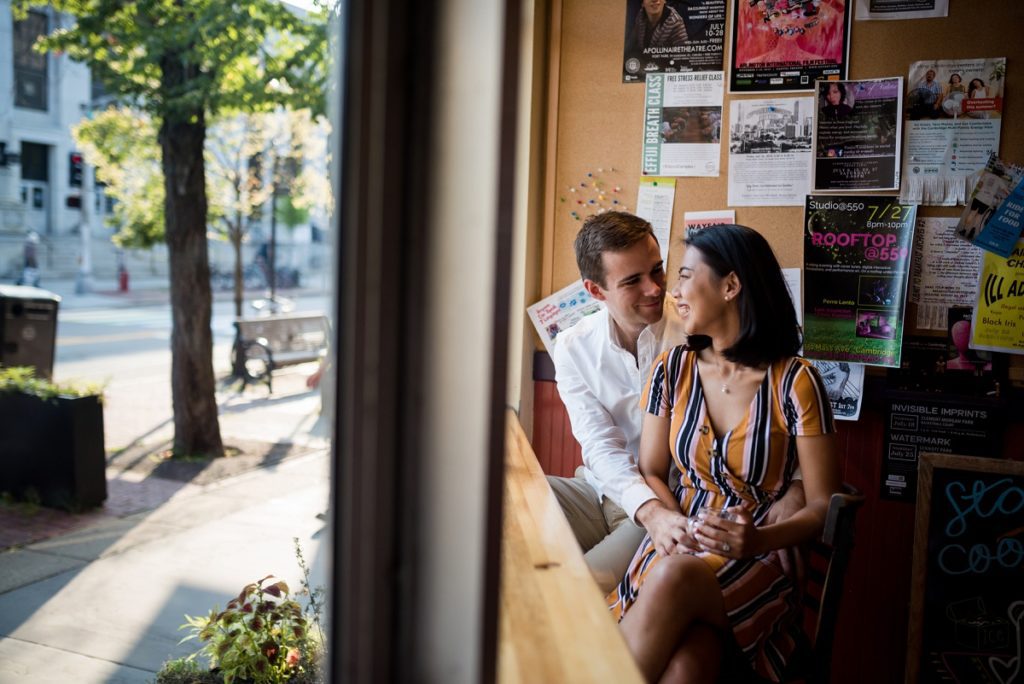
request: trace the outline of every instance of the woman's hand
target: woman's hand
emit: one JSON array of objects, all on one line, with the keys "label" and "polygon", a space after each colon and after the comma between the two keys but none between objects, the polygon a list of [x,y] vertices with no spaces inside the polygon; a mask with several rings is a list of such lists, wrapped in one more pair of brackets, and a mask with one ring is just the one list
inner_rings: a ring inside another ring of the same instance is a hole
[{"label": "woman's hand", "polygon": [[660,556],[667,556],[676,553],[681,553],[686,550],[701,550],[689,533],[688,518],[678,511],[671,511],[653,500],[637,511],[637,519],[641,521],[650,535],[656,551]]},{"label": "woman's hand", "polygon": [[758,542],[758,528],[754,525],[752,516],[742,507],[736,506],[726,510],[734,516],[734,520],[727,520],[714,516],[700,518],[694,526],[695,538],[703,550],[725,557],[738,559],[754,556],[760,553]]}]

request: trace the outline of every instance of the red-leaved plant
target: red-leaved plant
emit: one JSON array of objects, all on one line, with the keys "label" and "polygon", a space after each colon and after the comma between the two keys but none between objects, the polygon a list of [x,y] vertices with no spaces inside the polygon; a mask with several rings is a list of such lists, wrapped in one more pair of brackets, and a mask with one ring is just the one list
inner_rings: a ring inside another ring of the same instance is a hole
[{"label": "red-leaved plant", "polygon": [[277,684],[289,681],[302,672],[303,662],[309,658],[316,645],[310,634],[310,623],[298,602],[290,598],[288,584],[270,575],[248,585],[220,611],[215,607],[207,617],[186,616],[187,623],[181,627],[192,631],[182,642],[197,638],[205,645],[189,659],[204,654],[209,658],[211,668],[218,666],[226,684],[248,680],[256,684]]}]

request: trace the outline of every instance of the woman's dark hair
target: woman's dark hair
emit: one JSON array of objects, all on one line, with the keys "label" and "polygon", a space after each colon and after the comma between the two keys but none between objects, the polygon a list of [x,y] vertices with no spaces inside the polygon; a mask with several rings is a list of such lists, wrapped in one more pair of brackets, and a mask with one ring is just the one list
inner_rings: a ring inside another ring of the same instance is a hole
[{"label": "woman's dark hair", "polygon": [[974,78],[969,82],[968,89],[973,90],[974,83],[978,83],[980,87],[985,88],[985,84],[983,80],[979,78]]},{"label": "woman's dark hair", "polygon": [[958,82],[962,83],[962,76],[958,73],[952,73],[949,79],[949,84],[953,85],[953,77],[955,77],[960,81]]},{"label": "woman's dark hair", "polygon": [[[736,300],[739,311],[740,327],[739,335],[734,345],[721,353],[729,360],[750,367],[763,367],[772,362],[797,354],[802,344],[801,334],[791,296],[775,254],[766,239],[758,232],[745,226],[731,224],[711,227],[696,231],[683,240],[686,245],[699,251],[704,261],[720,279],[735,271],[742,286]],[[690,336],[689,345],[695,348],[704,348],[711,341]]]},{"label": "woman's dark hair", "polygon": [[826,83],[823,93],[823,97],[824,97],[827,104],[827,97],[832,85],[836,86],[841,96],[841,102],[845,101],[847,94],[845,86],[843,83],[836,81],[831,81]]}]

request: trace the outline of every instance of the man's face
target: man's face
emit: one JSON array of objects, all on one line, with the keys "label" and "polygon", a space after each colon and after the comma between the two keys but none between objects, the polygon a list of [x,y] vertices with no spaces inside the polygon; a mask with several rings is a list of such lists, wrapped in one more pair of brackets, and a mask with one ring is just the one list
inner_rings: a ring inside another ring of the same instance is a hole
[{"label": "man's face", "polygon": [[620,252],[603,252],[602,259],[605,271],[604,285],[586,279],[585,285],[594,298],[604,302],[619,328],[627,332],[638,332],[644,327],[658,322],[662,318],[666,283],[664,266],[657,241],[653,237],[649,237]]},{"label": "man's face", "polygon": [[660,14],[665,4],[664,0],[644,0],[643,5],[647,14],[654,16]]},{"label": "man's face", "polygon": [[936,73],[932,70],[928,70],[926,73],[925,77],[927,82],[930,82],[934,80]]}]

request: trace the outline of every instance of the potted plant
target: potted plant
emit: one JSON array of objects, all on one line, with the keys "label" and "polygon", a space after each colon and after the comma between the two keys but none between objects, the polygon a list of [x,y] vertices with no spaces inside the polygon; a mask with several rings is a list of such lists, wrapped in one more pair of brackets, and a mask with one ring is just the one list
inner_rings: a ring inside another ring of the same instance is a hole
[{"label": "potted plant", "polygon": [[99,388],[57,383],[35,377],[33,369],[28,367],[0,367],[0,467],[0,489],[20,498],[32,494],[44,505],[75,510],[101,505],[107,497],[102,404],[102,392]]},{"label": "potted plant", "polygon": [[[310,589],[308,572],[297,537],[294,550],[303,576],[302,587],[293,597],[286,582],[270,575],[244,586],[238,595],[229,600],[224,611],[215,606],[206,617],[185,616],[187,622],[181,627],[191,632],[181,642],[197,639],[203,643],[202,647],[190,656],[165,663],[157,675],[156,684],[318,684],[323,681],[324,672],[320,662],[324,640],[320,621],[323,588]],[[209,668],[205,668],[195,661],[201,656],[208,661]],[[301,596],[309,597],[304,609],[297,599]]]}]

